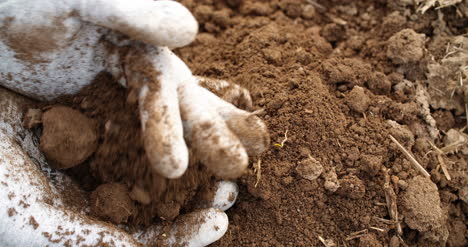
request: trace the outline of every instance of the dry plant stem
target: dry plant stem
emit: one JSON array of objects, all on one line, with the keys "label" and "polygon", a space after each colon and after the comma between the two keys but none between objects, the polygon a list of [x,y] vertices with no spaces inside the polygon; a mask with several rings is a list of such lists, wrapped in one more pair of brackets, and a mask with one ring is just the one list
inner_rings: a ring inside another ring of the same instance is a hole
[{"label": "dry plant stem", "polygon": [[397,198],[391,183],[390,175],[388,174],[388,170],[384,170],[384,178],[385,180],[384,185],[384,189],[387,206],[390,217],[392,221],[396,222],[396,226],[398,235],[402,235],[403,233],[401,225],[398,219]]},{"label": "dry plant stem", "polygon": [[324,238],[320,236],[318,236],[319,241],[325,246],[327,247],[327,245]]},{"label": "dry plant stem", "polygon": [[391,135],[389,135],[390,139],[394,142],[407,158],[411,161],[415,168],[421,172],[425,177],[430,177],[430,175],[419,163],[399,142]]},{"label": "dry plant stem", "polygon": [[374,227],[368,227],[371,229],[381,232],[385,232],[385,230],[380,228]]},{"label": "dry plant stem", "polygon": [[389,225],[393,225],[397,223],[396,221],[385,219],[377,217],[374,217],[375,219],[385,224]]},{"label": "dry plant stem", "polygon": [[465,128],[468,128],[468,104],[465,104],[465,111],[466,123]]},{"label": "dry plant stem", "polygon": [[255,184],[254,187],[258,187],[257,186],[261,178],[261,160],[260,158],[254,166],[254,173],[256,173],[256,179],[257,179]]},{"label": "dry plant stem", "polygon": [[227,179],[237,178],[243,174],[248,164],[248,157],[246,152],[238,137],[234,135],[223,120],[214,110],[204,98],[200,87],[195,82],[187,82],[178,86],[178,94],[180,102],[181,114],[184,124],[186,137],[194,151],[196,156],[200,158],[201,162],[209,168],[217,177]]},{"label": "dry plant stem", "polygon": [[437,154],[437,156],[439,163],[446,178],[449,182],[451,179],[451,177],[446,166],[443,156],[443,151],[438,148],[435,144],[429,141],[430,145],[436,150]]},{"label": "dry plant stem", "polygon": [[403,245],[403,247],[410,247],[404,242],[403,238],[399,235],[397,235],[397,236],[400,241],[401,245]]},{"label": "dry plant stem", "polygon": [[326,247],[336,247],[336,245],[332,240],[328,239],[324,239],[323,237],[319,236],[318,237],[319,241]]},{"label": "dry plant stem", "polygon": [[363,230],[351,233],[347,238],[344,239],[347,241],[349,241],[353,239],[360,238],[364,236],[368,233],[368,229],[365,229]]}]

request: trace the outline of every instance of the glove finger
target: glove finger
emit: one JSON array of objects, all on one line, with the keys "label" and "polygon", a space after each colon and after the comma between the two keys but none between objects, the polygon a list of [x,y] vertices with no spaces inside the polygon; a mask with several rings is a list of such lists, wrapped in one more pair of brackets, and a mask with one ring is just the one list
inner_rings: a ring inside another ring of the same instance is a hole
[{"label": "glove finger", "polygon": [[188,44],[193,41],[198,30],[198,23],[189,11],[182,5],[174,1],[129,0],[83,0],[78,2],[76,8],[82,19],[120,32],[125,34],[136,40],[142,41],[157,46],[180,47]]},{"label": "glove finger", "polygon": [[212,202],[212,207],[215,208],[225,211],[232,207],[234,204],[237,198],[239,191],[239,189],[236,183],[231,181],[219,181],[217,184],[216,192],[215,193]]},{"label": "glove finger", "polygon": [[198,76],[195,76],[198,84],[202,87],[208,90],[224,100],[243,110],[251,110],[253,106],[252,99],[248,90],[240,86],[229,82],[224,80],[220,80]]},{"label": "glove finger", "polygon": [[[149,228],[144,232],[135,234],[135,238],[140,242],[148,246],[178,246],[201,247],[206,246],[220,239],[226,232],[229,224],[227,215],[219,209],[210,208],[200,210],[181,216],[169,227],[154,226]],[[160,240],[154,240],[158,238]]]},{"label": "glove finger", "polygon": [[167,56],[159,54],[160,49],[148,47],[144,47],[140,49],[136,49],[127,56],[126,61],[125,72],[129,87],[135,87],[139,92],[139,105],[145,151],[154,171],[167,178],[177,178],[183,175],[188,165],[188,151],[183,136],[183,128],[180,116],[179,105],[177,94],[176,85],[172,76],[173,72],[171,65],[171,61],[166,59]]},{"label": "glove finger", "polygon": [[225,180],[221,180],[216,182],[213,187],[202,188],[197,197],[194,201],[196,202],[195,208],[216,208],[225,211],[233,206],[237,198],[239,192],[239,188],[235,182]]},{"label": "glove finger", "polygon": [[225,179],[232,179],[241,176],[245,170],[248,164],[248,156],[243,146],[240,141],[228,127],[224,121],[209,104],[203,96],[201,92],[202,88],[197,85],[193,81],[179,85],[178,90],[181,111],[181,115],[184,122],[184,126],[187,139],[196,156],[200,159],[201,163],[207,166],[217,177]]},{"label": "glove finger", "polygon": [[270,139],[266,125],[260,118],[253,113],[238,109],[233,105],[219,98],[209,91],[203,88],[199,88],[204,100],[208,101],[210,106],[215,108],[217,113],[222,117],[231,131],[239,138],[249,155],[254,156],[262,153],[267,149],[270,143]]}]

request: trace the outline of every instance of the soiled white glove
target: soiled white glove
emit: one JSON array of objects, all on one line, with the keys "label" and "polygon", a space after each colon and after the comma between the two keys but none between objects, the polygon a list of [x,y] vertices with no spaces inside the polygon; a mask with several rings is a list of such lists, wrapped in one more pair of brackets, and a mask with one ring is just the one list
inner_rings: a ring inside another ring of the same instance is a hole
[{"label": "soiled white glove", "polygon": [[[220,178],[236,178],[242,174],[248,163],[247,153],[254,155],[264,151],[269,141],[265,125],[257,116],[234,107],[199,85],[223,92],[225,98],[244,98],[247,106],[251,105],[250,98],[245,90],[223,81],[214,81],[195,77],[184,63],[167,48],[183,46],[191,42],[197,33],[197,24],[190,12],[178,3],[169,1],[135,0],[0,0],[0,85],[27,96],[42,100],[49,100],[65,94],[74,94],[90,83],[100,71],[109,71],[122,85],[138,91],[140,114],[146,152],[154,172],[168,178],[179,178],[185,171],[188,164],[188,152],[184,138],[190,141],[194,152],[209,169]],[[42,155],[31,142],[22,142],[24,136],[32,138],[30,133],[19,126],[21,108],[16,107],[17,103],[5,103],[7,98],[0,98],[2,109],[0,136],[0,241],[4,241],[1,245],[25,246],[64,245],[67,240],[74,241],[72,245],[99,244],[99,240],[115,246],[136,244],[135,239],[124,232],[111,230],[111,226],[92,221],[60,207],[60,201],[50,197],[55,191],[37,169],[29,157],[37,158]],[[191,214],[190,224],[182,217],[177,220],[165,243],[195,246],[204,246],[220,238],[226,230],[228,223],[226,215],[219,210],[209,209]],[[225,182],[216,197],[226,199],[231,192],[238,193],[235,184]],[[148,240],[155,234],[157,227],[135,236],[138,241]],[[222,201],[218,205],[231,205]]]},{"label": "soiled white glove", "polygon": [[49,176],[50,170],[43,156],[39,150],[37,137],[28,129],[24,129],[22,125],[23,113],[27,108],[29,100],[5,89],[0,88],[0,156],[0,246],[71,246],[138,246],[138,244],[153,245],[157,239],[162,239],[159,244],[183,246],[205,246],[217,240],[224,235],[228,226],[228,219],[224,211],[233,205],[238,190],[236,184],[232,182],[220,182],[209,207],[180,217],[175,221],[171,229],[163,229],[158,226],[152,226],[145,230],[137,232],[132,235],[110,224],[94,220],[85,216],[85,211],[77,212],[66,207],[62,200],[60,192],[63,184],[69,182],[67,177],[61,173],[53,174],[53,179]]}]

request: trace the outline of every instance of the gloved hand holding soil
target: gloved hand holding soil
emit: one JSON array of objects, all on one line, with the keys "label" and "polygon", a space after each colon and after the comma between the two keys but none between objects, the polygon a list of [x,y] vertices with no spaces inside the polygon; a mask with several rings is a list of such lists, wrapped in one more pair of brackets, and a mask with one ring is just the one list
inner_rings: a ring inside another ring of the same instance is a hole
[{"label": "gloved hand holding soil", "polygon": [[232,206],[238,193],[237,184],[219,179],[234,179],[242,175],[248,164],[248,156],[260,155],[270,143],[265,124],[254,114],[245,110],[252,110],[252,101],[247,90],[229,82],[193,76],[190,69],[166,47],[178,47],[191,43],[197,32],[197,23],[189,11],[179,4],[171,1],[126,0],[72,1],[33,1],[13,0],[0,3],[0,85],[26,96],[46,102],[38,103],[0,88],[0,141],[0,181],[4,186],[0,191],[0,242],[2,246],[82,246],[111,246],[164,245],[205,246],[219,239],[227,230],[228,220],[223,211]]}]

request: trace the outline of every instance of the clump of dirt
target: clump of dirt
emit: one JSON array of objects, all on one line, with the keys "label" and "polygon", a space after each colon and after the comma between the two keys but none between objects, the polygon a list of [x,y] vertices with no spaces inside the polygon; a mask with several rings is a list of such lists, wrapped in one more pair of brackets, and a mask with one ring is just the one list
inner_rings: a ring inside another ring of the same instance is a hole
[{"label": "clump of dirt", "polygon": [[316,179],[322,174],[323,170],[323,166],[316,160],[312,157],[307,158],[307,159],[300,161],[296,167],[296,171],[300,176],[304,178],[312,181]]},{"label": "clump of dirt", "polygon": [[103,184],[97,187],[95,191],[92,192],[90,197],[91,213],[105,220],[109,220],[114,223],[117,224],[125,223],[131,215],[135,213],[135,207],[133,202],[129,195],[129,191],[125,185],[116,183],[110,183],[106,184]]},{"label": "clump of dirt", "polygon": [[94,122],[79,112],[68,107],[58,106],[48,109],[42,116],[43,132],[40,141],[40,148],[47,158],[50,164],[59,169],[66,169],[77,165],[85,161],[97,148],[97,135]]},{"label": "clump of dirt", "polygon": [[400,31],[391,37],[388,41],[387,52],[387,56],[396,64],[401,64],[412,63],[420,61],[423,57],[424,53],[424,47],[425,35],[416,33],[413,29],[405,29]]},{"label": "clump of dirt", "polygon": [[362,180],[361,180],[357,177],[353,175],[346,175],[339,180],[340,187],[337,191],[338,194],[348,197],[352,199],[359,199],[364,197],[366,190],[365,191],[365,186]]},{"label": "clump of dirt", "polygon": [[[402,201],[403,208],[402,213],[405,218],[405,221],[411,229],[418,230],[423,235],[420,241],[422,242],[427,239],[436,243],[445,243],[448,236],[448,231],[446,225],[446,219],[442,210],[440,199],[437,187],[434,183],[427,178],[420,176],[416,176],[408,181],[408,188],[402,196]],[[423,245],[427,245],[425,244],[419,243]]]},{"label": "clump of dirt", "polygon": [[353,88],[346,97],[346,103],[350,109],[354,110],[354,111],[362,114],[363,113],[367,111],[369,104],[370,99],[369,98],[365,93],[365,92],[363,88],[358,86],[354,86]]}]

